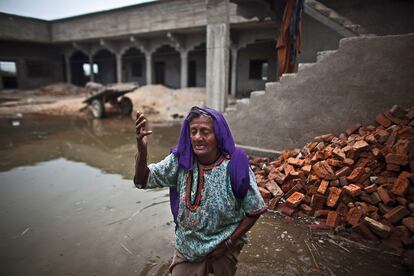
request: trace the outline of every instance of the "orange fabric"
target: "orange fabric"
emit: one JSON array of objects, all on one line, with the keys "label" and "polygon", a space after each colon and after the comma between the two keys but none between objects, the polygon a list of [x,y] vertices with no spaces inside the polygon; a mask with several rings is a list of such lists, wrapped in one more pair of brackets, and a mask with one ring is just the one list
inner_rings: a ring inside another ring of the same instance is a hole
[{"label": "orange fabric", "polygon": [[[296,67],[295,60],[291,60],[291,56],[290,40],[291,35],[290,34],[290,21],[295,0],[289,0],[286,4],[281,24],[279,36],[277,40],[276,48],[278,52],[278,71],[279,77],[285,73],[290,73],[294,72]],[[296,47],[300,53],[301,45],[301,23],[300,21],[296,42]]]}]

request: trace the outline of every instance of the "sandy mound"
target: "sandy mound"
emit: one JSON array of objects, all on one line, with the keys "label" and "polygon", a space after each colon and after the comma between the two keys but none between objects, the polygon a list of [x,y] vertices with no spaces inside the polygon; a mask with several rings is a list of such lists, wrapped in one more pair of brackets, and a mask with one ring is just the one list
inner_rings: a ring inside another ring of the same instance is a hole
[{"label": "sandy mound", "polygon": [[132,100],[134,109],[132,116],[134,117],[137,110],[143,111],[150,121],[154,122],[167,121],[175,119],[182,119],[187,114],[191,107],[196,105],[201,106],[205,104],[206,95],[205,88],[198,88],[170,89],[162,85],[146,85],[126,95]]},{"label": "sandy mound", "polygon": [[56,84],[52,84],[45,86],[41,87],[34,92],[35,95],[44,96],[65,96],[78,95],[87,93],[87,89],[82,87],[80,87],[67,83],[54,83]]}]

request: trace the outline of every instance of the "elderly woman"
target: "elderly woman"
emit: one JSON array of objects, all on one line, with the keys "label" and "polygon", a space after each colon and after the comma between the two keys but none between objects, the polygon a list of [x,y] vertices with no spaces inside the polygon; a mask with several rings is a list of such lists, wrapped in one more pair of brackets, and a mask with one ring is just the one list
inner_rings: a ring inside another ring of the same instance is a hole
[{"label": "elderly woman", "polygon": [[147,165],[147,136],[153,132],[145,130],[146,118],[142,113],[137,112],[136,127],[136,134],[138,153],[136,161],[134,182],[137,187],[147,189],[159,187],[170,187],[170,204],[176,226],[176,249],[170,269],[171,275],[206,275],[210,272],[216,275],[235,275],[237,259],[243,245],[246,241],[246,233],[253,225],[261,214],[266,211],[266,207],[258,190],[254,175],[250,168],[246,154],[240,149],[236,147],[228,126],[222,114],[210,108],[193,107],[183,123],[178,144],[165,159],[158,163]]}]

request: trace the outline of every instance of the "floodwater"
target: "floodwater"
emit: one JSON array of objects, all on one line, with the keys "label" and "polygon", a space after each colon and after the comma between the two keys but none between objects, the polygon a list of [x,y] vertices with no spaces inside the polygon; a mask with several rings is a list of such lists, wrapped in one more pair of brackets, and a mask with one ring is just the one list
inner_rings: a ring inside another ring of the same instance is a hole
[{"label": "floodwater", "polygon": [[[134,158],[136,152],[133,123],[131,119],[114,118],[102,120],[64,117],[26,116],[13,118],[0,118],[0,275],[166,275],[174,248],[174,229],[169,209],[167,189],[146,191],[136,189],[132,183]],[[250,243],[243,248],[237,275],[407,275],[401,263],[402,258],[398,254],[326,237],[317,237],[309,232],[306,221],[294,221],[286,219],[276,213],[268,213],[262,216],[250,232]],[[179,132],[179,125],[151,126],[154,131],[149,146],[150,162],[161,160],[175,143]]]}]

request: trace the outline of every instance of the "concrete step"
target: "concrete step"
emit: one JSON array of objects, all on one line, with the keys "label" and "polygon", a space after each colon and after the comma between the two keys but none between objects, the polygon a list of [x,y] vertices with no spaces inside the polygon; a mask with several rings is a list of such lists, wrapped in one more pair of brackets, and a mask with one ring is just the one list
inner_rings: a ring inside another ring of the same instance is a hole
[{"label": "concrete step", "polygon": [[283,85],[287,84],[295,80],[297,75],[296,73],[285,73],[287,74],[283,74],[280,78],[280,81],[279,82]]},{"label": "concrete step", "polygon": [[259,98],[264,95],[265,95],[266,92],[263,90],[259,91],[252,91],[250,95],[250,98]]},{"label": "concrete step", "polygon": [[317,52],[316,60],[318,64],[319,61],[320,62],[327,57],[335,53],[336,52],[338,51],[336,50],[325,50],[327,51],[323,51]]},{"label": "concrete step", "polygon": [[300,72],[306,70],[315,66],[317,64],[315,63],[299,63],[298,66],[298,72]]}]

